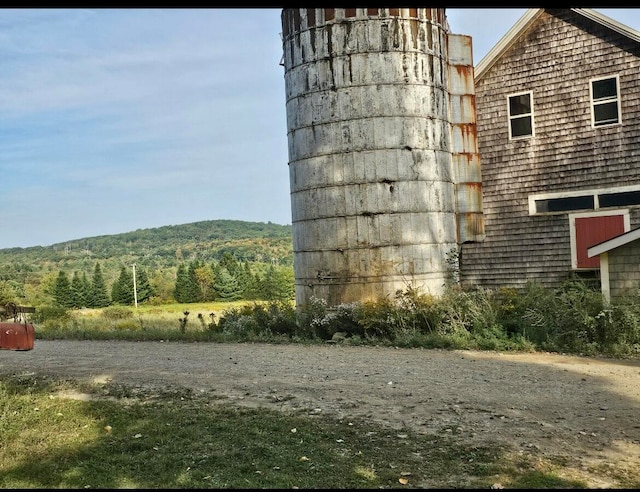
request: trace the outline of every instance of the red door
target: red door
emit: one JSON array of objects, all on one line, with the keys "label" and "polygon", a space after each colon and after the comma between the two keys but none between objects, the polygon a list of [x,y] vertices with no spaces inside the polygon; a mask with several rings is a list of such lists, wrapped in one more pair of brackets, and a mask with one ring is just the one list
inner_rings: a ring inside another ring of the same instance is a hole
[{"label": "red door", "polygon": [[599,268],[599,257],[597,256],[590,258],[587,255],[587,249],[592,246],[617,236],[625,232],[624,227],[624,215],[612,215],[610,216],[602,216],[575,218],[575,229],[577,261],[577,268]]}]

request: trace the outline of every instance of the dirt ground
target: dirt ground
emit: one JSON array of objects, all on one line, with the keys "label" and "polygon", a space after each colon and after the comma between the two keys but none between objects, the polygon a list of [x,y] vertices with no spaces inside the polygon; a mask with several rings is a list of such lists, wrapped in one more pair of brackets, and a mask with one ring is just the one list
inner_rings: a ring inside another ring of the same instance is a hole
[{"label": "dirt ground", "polygon": [[[363,417],[401,428],[410,428],[425,433],[445,433],[467,440],[500,442],[510,445],[517,453],[532,453],[541,456],[569,456],[578,460],[578,466],[584,473],[590,466],[613,464],[619,469],[640,470],[640,360],[621,360],[570,356],[544,353],[506,353],[362,347],[334,344],[324,346],[104,341],[55,341],[37,340],[32,351],[0,350],[0,374],[43,374],[100,383],[108,381],[147,388],[186,387],[221,401],[286,410],[301,409],[313,414],[328,414],[344,419]],[[610,482],[593,479],[592,487],[613,487],[617,482],[613,476]]]}]

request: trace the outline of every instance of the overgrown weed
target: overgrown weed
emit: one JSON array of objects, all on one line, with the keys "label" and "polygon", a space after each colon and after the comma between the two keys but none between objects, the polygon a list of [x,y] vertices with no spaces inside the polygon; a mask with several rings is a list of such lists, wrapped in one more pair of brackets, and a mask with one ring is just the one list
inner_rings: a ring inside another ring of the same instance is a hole
[{"label": "overgrown weed", "polygon": [[[547,288],[535,283],[528,283],[521,289],[465,289],[456,284],[449,286],[441,296],[432,296],[411,288],[377,300],[358,303],[347,303],[329,307],[324,299],[313,298],[305,305],[296,307],[290,302],[281,301],[232,303],[224,309],[202,305],[194,306],[187,304],[172,306],[170,317],[157,306],[150,310],[135,312],[125,307],[108,307],[98,316],[56,308],[48,308],[38,313],[36,336],[42,338],[211,341],[220,342],[324,343],[329,341],[355,345],[373,344],[409,347],[511,351],[545,351],[620,357],[640,356],[640,304],[635,296],[607,306],[599,292],[577,280],[571,280],[557,288]],[[192,322],[189,313],[195,313],[198,322]]]}]

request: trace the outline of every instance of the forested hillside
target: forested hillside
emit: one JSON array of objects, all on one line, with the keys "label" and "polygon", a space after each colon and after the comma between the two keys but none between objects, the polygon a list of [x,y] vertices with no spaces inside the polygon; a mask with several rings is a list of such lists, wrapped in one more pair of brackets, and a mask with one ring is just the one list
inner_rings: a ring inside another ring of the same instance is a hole
[{"label": "forested hillside", "polygon": [[244,277],[249,273],[264,276],[268,269],[286,272],[287,277],[292,277],[293,258],[291,225],[230,220],[214,220],[137,230],[125,233],[76,239],[47,246],[0,249],[0,290],[13,290],[19,299],[32,303],[45,302],[47,296],[51,297],[55,282],[61,271],[71,283],[72,276],[91,278],[98,263],[108,290],[122,275],[122,270],[128,272],[134,265],[149,280],[154,297],[169,302],[175,290],[176,275],[180,266],[187,270],[195,265],[200,268],[209,266],[220,274],[220,262],[233,270],[236,262],[242,266]]}]

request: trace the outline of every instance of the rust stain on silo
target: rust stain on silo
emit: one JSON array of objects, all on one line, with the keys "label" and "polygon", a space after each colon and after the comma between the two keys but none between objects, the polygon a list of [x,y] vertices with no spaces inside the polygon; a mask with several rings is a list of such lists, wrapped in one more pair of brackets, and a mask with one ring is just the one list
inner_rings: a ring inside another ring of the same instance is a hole
[{"label": "rust stain on silo", "polygon": [[477,141],[477,125],[474,123],[458,123],[453,126],[460,128],[461,131],[464,137],[468,139],[472,139],[473,142]]},{"label": "rust stain on silo", "polygon": [[467,164],[471,165],[472,164],[474,163],[474,158],[476,158],[478,154],[470,152],[456,152],[455,155],[461,156],[465,158],[467,160]]},{"label": "rust stain on silo", "polygon": [[469,80],[469,79],[473,80],[473,67],[468,65],[454,65],[457,71],[459,76],[464,79]]},{"label": "rust stain on silo", "polygon": [[482,206],[482,182],[465,182],[456,185],[457,204],[458,210],[456,216],[458,240],[459,243],[482,240],[484,233],[484,224]]},{"label": "rust stain on silo", "polygon": [[457,226],[458,242],[460,243],[477,241],[481,241],[484,236],[484,218],[483,214],[475,212],[469,212],[467,213],[461,214],[460,220],[458,220]]}]

